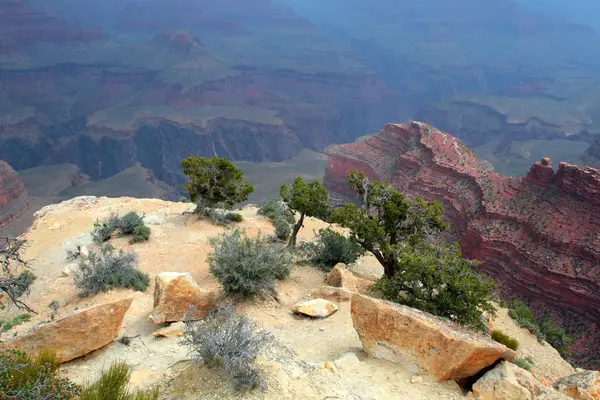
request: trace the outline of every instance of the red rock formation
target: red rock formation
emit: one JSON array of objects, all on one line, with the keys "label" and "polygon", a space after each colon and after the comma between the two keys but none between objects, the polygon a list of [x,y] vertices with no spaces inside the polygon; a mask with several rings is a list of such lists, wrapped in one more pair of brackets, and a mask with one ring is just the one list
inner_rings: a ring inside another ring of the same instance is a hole
[{"label": "red rock formation", "polygon": [[507,299],[517,296],[529,299],[538,314],[549,313],[568,327],[576,342],[572,349],[576,360],[588,366],[600,365],[599,339],[600,303],[600,172],[596,169],[561,163],[555,175],[548,158],[534,164],[527,176],[520,178],[505,177],[488,171],[482,167],[472,151],[452,136],[423,123],[414,123],[407,125],[388,125],[378,135],[360,139],[356,142],[331,148],[325,178],[327,189],[347,196],[346,176],[353,169],[362,170],[372,178],[387,182],[408,195],[418,196],[443,203],[455,239],[459,240],[465,256],[483,261],[481,268],[498,281],[501,292]]},{"label": "red rock formation", "polygon": [[7,163],[0,161],[0,228],[12,220],[20,215],[29,205],[27,193],[23,184],[19,176]]}]

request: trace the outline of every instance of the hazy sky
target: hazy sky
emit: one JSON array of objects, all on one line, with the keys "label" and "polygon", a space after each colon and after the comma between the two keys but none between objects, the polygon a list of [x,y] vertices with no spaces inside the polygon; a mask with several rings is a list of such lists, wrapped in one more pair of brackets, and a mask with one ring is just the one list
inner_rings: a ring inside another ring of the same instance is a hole
[{"label": "hazy sky", "polygon": [[529,9],[541,12],[545,12],[556,17],[568,18],[570,21],[589,25],[600,32],[600,0],[513,0]]}]

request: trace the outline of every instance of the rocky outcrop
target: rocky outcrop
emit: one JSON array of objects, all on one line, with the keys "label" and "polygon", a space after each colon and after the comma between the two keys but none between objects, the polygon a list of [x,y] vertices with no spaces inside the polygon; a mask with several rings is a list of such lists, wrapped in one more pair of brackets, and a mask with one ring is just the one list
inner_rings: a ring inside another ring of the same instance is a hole
[{"label": "rocky outcrop", "polygon": [[409,196],[419,196],[442,203],[451,224],[450,235],[461,244],[465,256],[483,261],[480,268],[498,281],[501,292],[505,298],[521,297],[529,300],[538,315],[548,313],[567,328],[576,341],[572,348],[574,359],[587,366],[600,366],[598,321],[600,316],[600,237],[597,232],[600,221],[600,176],[598,170],[562,163],[555,173],[548,158],[536,163],[527,176],[520,178],[505,177],[490,172],[480,164],[472,151],[454,137],[426,124],[416,122],[405,125],[388,125],[378,135],[362,138],[353,143],[330,148],[324,183],[329,190],[342,197],[350,196],[346,181],[349,172],[358,168],[370,177],[388,183]]},{"label": "rocky outcrop", "polygon": [[502,362],[493,369],[487,372],[478,380],[473,385],[473,394],[477,400],[568,400],[568,398],[550,387],[546,387],[534,377],[532,373],[521,368],[512,363]]},{"label": "rocky outcrop", "polygon": [[579,400],[600,400],[600,372],[596,371],[584,371],[562,378],[554,384],[554,388],[565,395],[572,399]]},{"label": "rocky outcrop", "polygon": [[214,309],[221,295],[219,291],[206,290],[199,287],[189,273],[166,272],[157,275],[155,280],[154,303],[153,313],[148,318],[150,322],[155,323],[173,322],[182,321],[187,315],[192,320],[197,320],[205,317],[207,313]]},{"label": "rocky outcrop", "polygon": [[66,362],[85,355],[110,343],[118,336],[125,315],[134,299],[124,299],[111,303],[92,307],[63,318],[54,322],[36,326],[32,330],[13,340],[4,343],[0,346],[0,350],[14,348],[27,349],[51,348],[56,350],[62,362]]},{"label": "rocky outcrop", "polygon": [[21,215],[29,205],[28,196],[25,188],[19,176],[7,163],[0,161],[0,228]]},{"label": "rocky outcrop", "polygon": [[512,360],[516,353],[502,345],[462,327],[444,322],[430,314],[408,307],[358,294],[352,298],[351,312],[354,326],[366,352],[377,358],[381,358],[406,365],[416,365],[439,381],[452,380],[462,381],[475,375],[482,370],[492,365],[500,359]]}]

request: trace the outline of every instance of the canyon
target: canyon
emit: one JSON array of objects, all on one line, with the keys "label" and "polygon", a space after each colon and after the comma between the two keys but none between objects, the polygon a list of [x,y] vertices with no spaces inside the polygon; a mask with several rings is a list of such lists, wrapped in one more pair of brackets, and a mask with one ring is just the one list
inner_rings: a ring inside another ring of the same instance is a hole
[{"label": "canyon", "polygon": [[21,179],[18,174],[6,163],[0,160],[0,229],[5,226],[10,222],[20,217],[26,210],[29,206],[29,201],[27,192]]},{"label": "canyon", "polygon": [[329,190],[346,199],[351,197],[346,181],[351,170],[360,170],[372,179],[384,181],[408,196],[419,196],[430,201],[438,201],[444,206],[447,218],[451,224],[450,238],[459,242],[466,257],[483,261],[479,268],[497,280],[502,297],[508,300],[517,297],[526,299],[538,315],[548,315],[563,324],[575,340],[571,355],[576,364],[599,366],[600,276],[600,238],[597,227],[600,222],[600,170],[561,162],[555,171],[547,157],[535,163],[527,174],[521,178],[505,177],[490,171],[464,143],[449,134],[423,123],[414,122],[406,125],[388,124],[378,135],[360,138],[354,143],[328,148],[328,161],[324,182]]}]

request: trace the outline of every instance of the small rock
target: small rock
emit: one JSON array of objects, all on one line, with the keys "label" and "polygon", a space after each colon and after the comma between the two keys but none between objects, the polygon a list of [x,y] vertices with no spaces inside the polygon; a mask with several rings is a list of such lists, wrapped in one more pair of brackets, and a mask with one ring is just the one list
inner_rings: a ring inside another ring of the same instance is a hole
[{"label": "small rock", "polygon": [[336,367],[341,370],[354,370],[360,366],[360,361],[354,352],[350,352],[342,354],[339,358],[334,361]]},{"label": "small rock", "polygon": [[343,302],[350,301],[354,293],[344,288],[338,287],[328,286],[324,286],[312,292],[312,298],[321,298],[333,301],[339,302]]},{"label": "small rock", "polygon": [[327,285],[334,287],[341,288],[345,289],[353,293],[357,293],[358,291],[355,281],[355,278],[352,272],[348,270],[346,265],[342,263],[338,263],[329,273],[326,281]]},{"label": "small rock", "polygon": [[168,326],[153,332],[152,335],[155,337],[161,337],[170,338],[179,337],[183,336],[183,329],[185,326],[185,322],[177,322]]},{"label": "small rock", "polygon": [[77,269],[77,265],[75,264],[70,264],[68,265],[62,269],[61,273],[63,277],[68,277],[72,275],[73,271],[74,271]]},{"label": "small rock", "polygon": [[559,380],[554,384],[554,388],[563,394],[573,399],[580,400],[600,400],[600,372],[596,371],[582,371],[563,378]]},{"label": "small rock", "polygon": [[339,374],[339,371],[333,362],[328,361],[320,364],[318,365],[322,368],[328,370],[333,373],[338,374]]},{"label": "small rock", "polygon": [[418,375],[414,375],[416,376],[411,377],[411,383],[415,384],[418,383],[422,383],[423,381],[423,377]]},{"label": "small rock", "polygon": [[89,248],[88,250],[87,246],[81,246],[79,249],[79,253],[81,257],[86,258],[90,257],[89,256]]},{"label": "small rock", "polygon": [[297,303],[293,306],[292,311],[297,314],[301,314],[316,318],[324,318],[329,316],[336,312],[338,309],[337,305],[328,300],[322,299],[314,299],[312,300],[305,301]]}]

